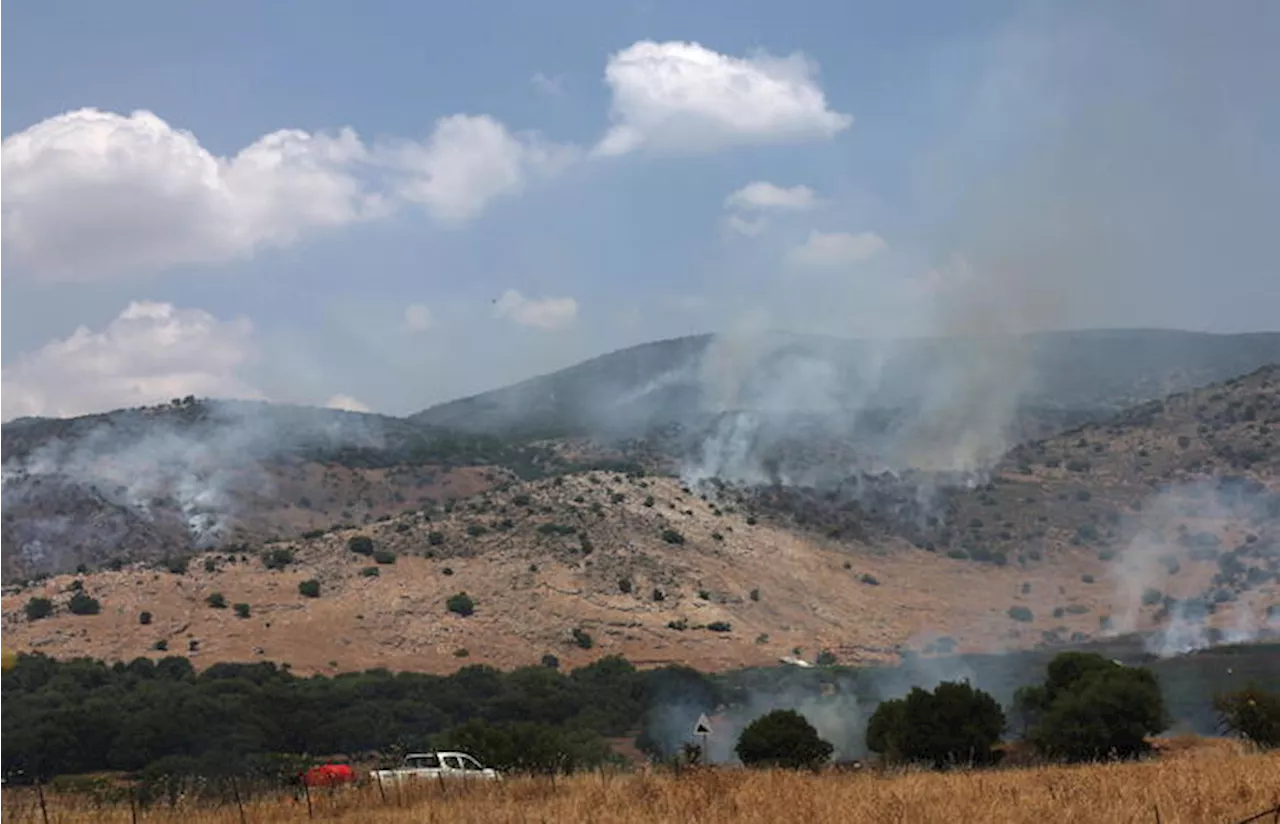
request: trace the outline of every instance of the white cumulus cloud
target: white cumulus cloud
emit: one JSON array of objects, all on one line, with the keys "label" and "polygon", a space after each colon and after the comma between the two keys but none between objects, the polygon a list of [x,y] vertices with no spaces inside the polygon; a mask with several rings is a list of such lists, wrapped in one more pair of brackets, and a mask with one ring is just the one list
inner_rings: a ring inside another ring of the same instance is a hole
[{"label": "white cumulus cloud", "polygon": [[420,332],[430,329],[434,322],[434,318],[429,308],[425,304],[415,303],[407,306],[404,312],[404,319],[406,327],[411,331]]},{"label": "white cumulus cloud", "polygon": [[725,198],[724,208],[735,211],[804,211],[813,208],[817,201],[816,194],[811,188],[801,185],[785,188],[763,181],[755,181],[735,191]]},{"label": "white cumulus cloud", "polygon": [[527,298],[514,289],[508,289],[494,303],[494,317],[509,319],[518,324],[546,330],[554,330],[563,328],[571,324],[577,316],[578,304],[576,300],[570,297],[533,299]]},{"label": "white cumulus cloud", "polygon": [[887,243],[875,233],[865,232],[856,234],[846,233],[823,233],[815,230],[811,232],[807,240],[789,251],[787,258],[792,265],[810,268],[832,268],[857,264],[869,260],[888,248]]},{"label": "white cumulus cloud", "polygon": [[456,224],[475,217],[495,198],[517,194],[522,191],[531,179],[553,175],[572,163],[578,154],[572,147],[546,142],[534,134],[514,135],[501,123],[491,117],[459,114],[439,119],[429,139],[422,143],[403,143],[382,153],[385,160],[401,176],[396,191],[400,197],[423,205],[431,216],[443,222]]},{"label": "white cumulus cloud", "polygon": [[125,115],[84,108],[44,120],[3,140],[3,259],[11,274],[54,281],[86,282],[155,271],[185,264],[216,263],[249,256],[263,248],[293,245],[303,234],[385,216],[405,201],[421,204],[432,219],[454,226],[475,217],[496,198],[520,193],[531,180],[552,176],[577,158],[577,150],[527,134],[515,135],[492,117],[460,114],[441,118],[425,141],[389,140],[367,146],[351,128],[328,134],[286,129],[267,134],[230,157],[215,156],[190,132],[176,128],[148,110]]},{"label": "white cumulus cloud", "polygon": [[336,394],[327,399],[324,405],[327,408],[355,412],[369,413],[371,409],[368,405],[349,395],[343,394]]},{"label": "white cumulus cloud", "polygon": [[611,115],[612,126],[595,150],[598,155],[619,155],[640,149],[668,153],[711,151],[735,145],[827,139],[850,126],[853,117],[830,110],[824,93],[816,81],[817,67],[800,53],[782,58],[760,53],[747,59],[720,54],[697,43],[640,41],[610,56],[604,77],[612,93]]},{"label": "white cumulus cloud", "polygon": [[368,154],[358,137],[349,129],[330,135],[283,129],[262,137],[232,157],[218,157],[205,150],[190,132],[176,129],[149,111],[138,111],[129,116],[83,108],[53,117],[4,139],[2,156],[4,260],[16,274],[32,274],[55,280],[88,282],[123,272],[147,271],[179,264],[217,262],[249,254],[260,247],[291,244],[306,230],[338,226],[380,214],[382,199],[364,188],[351,169]]},{"label": "white cumulus cloud", "polygon": [[229,398],[264,399],[264,394],[238,377],[238,370],[254,353],[253,326],[246,317],[223,322],[204,310],[179,308],[166,302],[134,301],[99,333],[82,326],[65,339],[56,340],[5,365],[0,381],[3,385],[1,417],[5,420],[28,415],[67,416],[163,402],[188,395]]}]

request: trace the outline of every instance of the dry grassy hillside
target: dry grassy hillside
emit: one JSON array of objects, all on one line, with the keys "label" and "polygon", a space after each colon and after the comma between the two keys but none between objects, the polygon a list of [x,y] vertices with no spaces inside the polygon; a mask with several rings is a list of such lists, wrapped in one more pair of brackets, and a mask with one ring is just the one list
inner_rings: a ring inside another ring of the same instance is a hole
[{"label": "dry grassy hillside", "polygon": [[[219,552],[196,557],[183,575],[141,567],[56,578],[4,595],[3,633],[8,648],[118,659],[161,654],[154,645],[204,661],[269,659],[289,662],[298,672],[331,672],[372,666],[441,672],[476,661],[503,667],[536,662],[548,653],[573,666],[615,652],[639,663],[679,662],[710,670],[769,663],[799,647],[808,658],[828,648],[844,663],[891,658],[902,644],[921,649],[948,635],[963,649],[1028,647],[1050,638],[1086,637],[1099,631],[1099,617],[1116,609],[1117,589],[1106,581],[1105,564],[1092,554],[1056,555],[1026,568],[975,564],[893,540],[871,545],[823,539],[760,521],[751,513],[688,493],[676,480],[595,472],[503,487],[436,510],[388,518],[364,527],[338,529],[308,540],[271,544],[260,554]],[[76,580],[102,605],[97,615],[71,615],[66,607]],[[57,605],[54,616],[30,621],[22,610],[32,596],[50,597]],[[465,617],[450,613],[445,601],[460,591],[475,599],[475,614]],[[373,555],[359,554],[349,546],[355,536],[371,538]],[[1012,620],[1008,609],[1022,605],[1033,610],[1032,621]],[[318,580],[320,597],[300,595],[299,582]],[[1226,605],[1214,619],[1229,623],[1239,603]],[[263,558],[275,551],[284,568],[268,570]],[[1203,580],[1207,570],[1188,568],[1185,581]],[[212,594],[221,593],[226,609],[207,604]],[[248,617],[238,617],[235,604],[248,604]],[[150,624],[139,624],[142,611],[151,612]],[[1275,588],[1259,590],[1274,602]]]}]

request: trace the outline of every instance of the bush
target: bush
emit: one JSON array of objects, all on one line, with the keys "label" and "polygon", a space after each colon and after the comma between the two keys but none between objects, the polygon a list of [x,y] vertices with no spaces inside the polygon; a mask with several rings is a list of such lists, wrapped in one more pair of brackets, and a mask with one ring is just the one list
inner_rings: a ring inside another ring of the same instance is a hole
[{"label": "bush", "polygon": [[1034,620],[1034,616],[1032,612],[1028,607],[1022,606],[1012,606],[1007,611],[1008,617],[1015,621],[1026,622],[1030,622]]},{"label": "bush", "polygon": [[100,604],[98,600],[89,596],[83,592],[76,592],[70,599],[68,603],[68,608],[71,613],[77,615],[97,615],[100,611]]},{"label": "bush", "polygon": [[284,569],[294,562],[294,555],[292,551],[284,548],[275,548],[263,553],[262,558],[265,567],[270,570],[279,570]]},{"label": "bush", "polygon": [[171,556],[163,559],[162,563],[170,573],[178,575],[183,575],[187,572],[189,561],[188,557],[180,556],[175,557]]},{"label": "bush", "polygon": [[868,573],[864,573],[860,578],[862,583],[873,586],[878,586],[880,583],[876,577]]},{"label": "bush", "polygon": [[1095,653],[1065,652],[1050,661],[1044,685],[1020,688],[1015,695],[1015,707],[1028,728],[1026,739],[1042,756],[1074,762],[1133,757],[1150,750],[1145,738],[1166,729],[1167,721],[1163,698],[1154,674],[1148,669],[1126,667]]},{"label": "bush", "polygon": [[754,720],[744,728],[735,747],[735,751],[742,763],[750,767],[777,767],[791,769],[816,769],[829,759],[834,747],[819,736],[815,728],[800,714],[793,710],[774,710]]},{"label": "bush", "polygon": [[151,625],[153,618],[151,611],[142,611],[139,615],[139,623],[142,625]]},{"label": "bush", "polygon": [[732,630],[731,624],[729,622],[721,621],[716,621],[708,624],[707,629],[714,632],[726,633]]},{"label": "bush", "polygon": [[488,531],[487,527],[479,524],[472,524],[467,527],[466,532],[470,537],[479,537],[485,535]]},{"label": "bush", "polygon": [[1215,695],[1213,705],[1219,717],[1220,726],[1223,731],[1242,737],[1264,748],[1280,747],[1280,693],[1266,692],[1254,683],[1244,689],[1231,693]]},{"label": "bush", "polygon": [[560,665],[558,657],[553,654],[548,653],[543,655],[541,659],[541,665],[546,668],[551,669],[558,669]]},{"label": "bush", "polygon": [[241,602],[234,605],[234,611],[238,618],[247,619],[251,616],[251,609],[250,604]]},{"label": "bush", "polygon": [[364,577],[378,577],[380,574],[380,569],[376,566],[368,566],[362,568],[360,574]]},{"label": "bush", "polygon": [[26,604],[24,608],[27,618],[32,621],[42,619],[48,617],[54,613],[54,604],[50,599],[42,597],[33,597]]},{"label": "bush", "polygon": [[463,617],[471,616],[474,613],[475,603],[473,599],[464,592],[461,592],[449,597],[446,602],[446,606],[449,611]]},{"label": "bush", "polygon": [[395,563],[397,558],[396,553],[392,551],[383,549],[374,551],[373,558],[377,564],[386,565]]},{"label": "bush", "polygon": [[371,556],[374,552],[374,542],[370,537],[363,535],[357,535],[351,537],[348,541],[348,549],[352,552],[364,556]]},{"label": "bush", "polygon": [[305,597],[314,598],[319,597],[320,593],[320,585],[317,579],[309,579],[299,583],[298,588],[299,594]]},{"label": "bush", "polygon": [[222,593],[218,592],[214,592],[207,597],[206,602],[210,608],[223,609],[227,607],[227,603]]},{"label": "bush", "polygon": [[153,645],[153,649],[157,651],[168,651],[168,644],[167,639],[158,639]]},{"label": "bush", "polygon": [[760,590],[757,588],[753,588],[749,593],[749,597],[751,601],[756,602],[760,601]]},{"label": "bush", "polygon": [[866,734],[867,747],[890,761],[926,762],[939,769],[965,764],[983,765],[993,763],[997,757],[994,747],[999,743],[1006,721],[1000,705],[991,695],[964,682],[942,682],[931,692],[916,687],[904,698],[882,702],[870,718]]},{"label": "bush", "polygon": [[664,529],[661,536],[664,541],[670,544],[676,545],[685,544],[685,537],[679,532],[673,529]]},{"label": "bush", "polygon": [[816,664],[820,666],[833,666],[838,662],[835,654],[828,649],[822,649],[816,657]]},{"label": "bush", "polygon": [[444,534],[439,531],[432,531],[428,533],[428,543],[432,546],[438,546],[444,544]]},{"label": "bush", "polygon": [[628,578],[622,578],[618,580],[619,591],[625,594],[630,594],[633,590],[633,582]]},{"label": "bush", "polygon": [[576,645],[583,649],[591,649],[594,645],[594,640],[588,633],[580,628],[574,628],[572,631],[572,637]]}]

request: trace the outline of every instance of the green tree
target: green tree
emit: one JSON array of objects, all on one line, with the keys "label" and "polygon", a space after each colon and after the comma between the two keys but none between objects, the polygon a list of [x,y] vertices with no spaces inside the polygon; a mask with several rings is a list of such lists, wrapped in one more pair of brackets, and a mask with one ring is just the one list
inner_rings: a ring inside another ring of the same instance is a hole
[{"label": "green tree", "polygon": [[1089,761],[1137,756],[1150,750],[1146,737],[1162,731],[1168,724],[1164,701],[1155,676],[1149,669],[1124,666],[1095,653],[1067,652],[1055,657],[1048,666],[1046,682],[1038,688],[1024,688],[1015,695],[1015,706],[1027,727],[1026,739],[1044,756],[1067,761]]},{"label": "green tree", "polygon": [[206,600],[209,607],[216,609],[225,609],[227,606],[227,602],[224,595],[220,592],[214,592],[209,595]]},{"label": "green tree", "polygon": [[100,611],[101,606],[99,601],[83,592],[77,592],[73,594],[68,603],[68,610],[75,615],[97,615]]},{"label": "green tree", "polygon": [[744,728],[734,749],[743,764],[754,767],[778,767],[792,769],[816,769],[829,758],[833,750],[832,744],[820,738],[816,730],[803,715],[793,710],[774,710],[754,720]]},{"label": "green tree", "polygon": [[299,583],[298,588],[299,594],[305,597],[316,598],[320,596],[320,584],[318,580],[314,579],[308,579]]},{"label": "green tree", "polygon": [[459,592],[449,598],[446,603],[447,610],[460,616],[465,617],[472,615],[475,609],[475,602],[466,592]]},{"label": "green tree", "polygon": [[942,682],[932,692],[916,687],[906,697],[882,702],[869,720],[867,734],[867,747],[893,761],[926,762],[939,769],[965,764],[991,764],[998,758],[994,746],[998,744],[1006,722],[1005,715],[999,704],[991,695],[964,682]]},{"label": "green tree", "polygon": [[1242,737],[1264,748],[1280,747],[1280,693],[1263,691],[1256,683],[1252,683],[1237,692],[1215,695],[1213,704],[1223,731]]},{"label": "green tree", "polygon": [[242,602],[234,604],[234,610],[237,616],[242,619],[248,619],[251,615],[251,606],[247,603]]},{"label": "green tree", "polygon": [[28,619],[33,621],[48,617],[54,613],[54,605],[51,599],[40,597],[32,597],[26,604],[24,608],[25,613]]},{"label": "green tree", "polygon": [[374,552],[374,543],[370,537],[363,535],[357,535],[351,537],[348,541],[348,549],[354,553],[365,556],[371,556]]}]

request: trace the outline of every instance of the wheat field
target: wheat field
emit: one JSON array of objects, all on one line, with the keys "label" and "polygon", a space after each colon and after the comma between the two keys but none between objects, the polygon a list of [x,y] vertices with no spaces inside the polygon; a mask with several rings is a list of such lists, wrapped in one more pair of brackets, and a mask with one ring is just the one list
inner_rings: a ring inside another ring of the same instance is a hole
[{"label": "wheat field", "polygon": [[[1145,763],[1042,767],[949,773],[901,772],[892,774],[824,772],[820,774],[719,769],[666,773],[592,773],[559,778],[515,778],[496,785],[425,785],[401,791],[369,785],[313,793],[310,817],[305,798],[280,797],[243,804],[243,821],[253,824],[316,821],[380,824],[492,822],[618,823],[629,822],[901,822],[915,824],[962,822],[1012,823],[1149,822],[1177,824],[1238,822],[1280,804],[1280,753],[1225,752],[1217,748],[1209,752],[1182,753]],[[45,793],[49,822],[122,824],[136,820],[128,802],[96,805],[88,797]],[[136,811],[137,821],[194,824],[239,824],[242,813],[235,803],[181,803]],[[4,822],[41,822],[43,818],[34,791],[13,789],[3,793]]]}]

